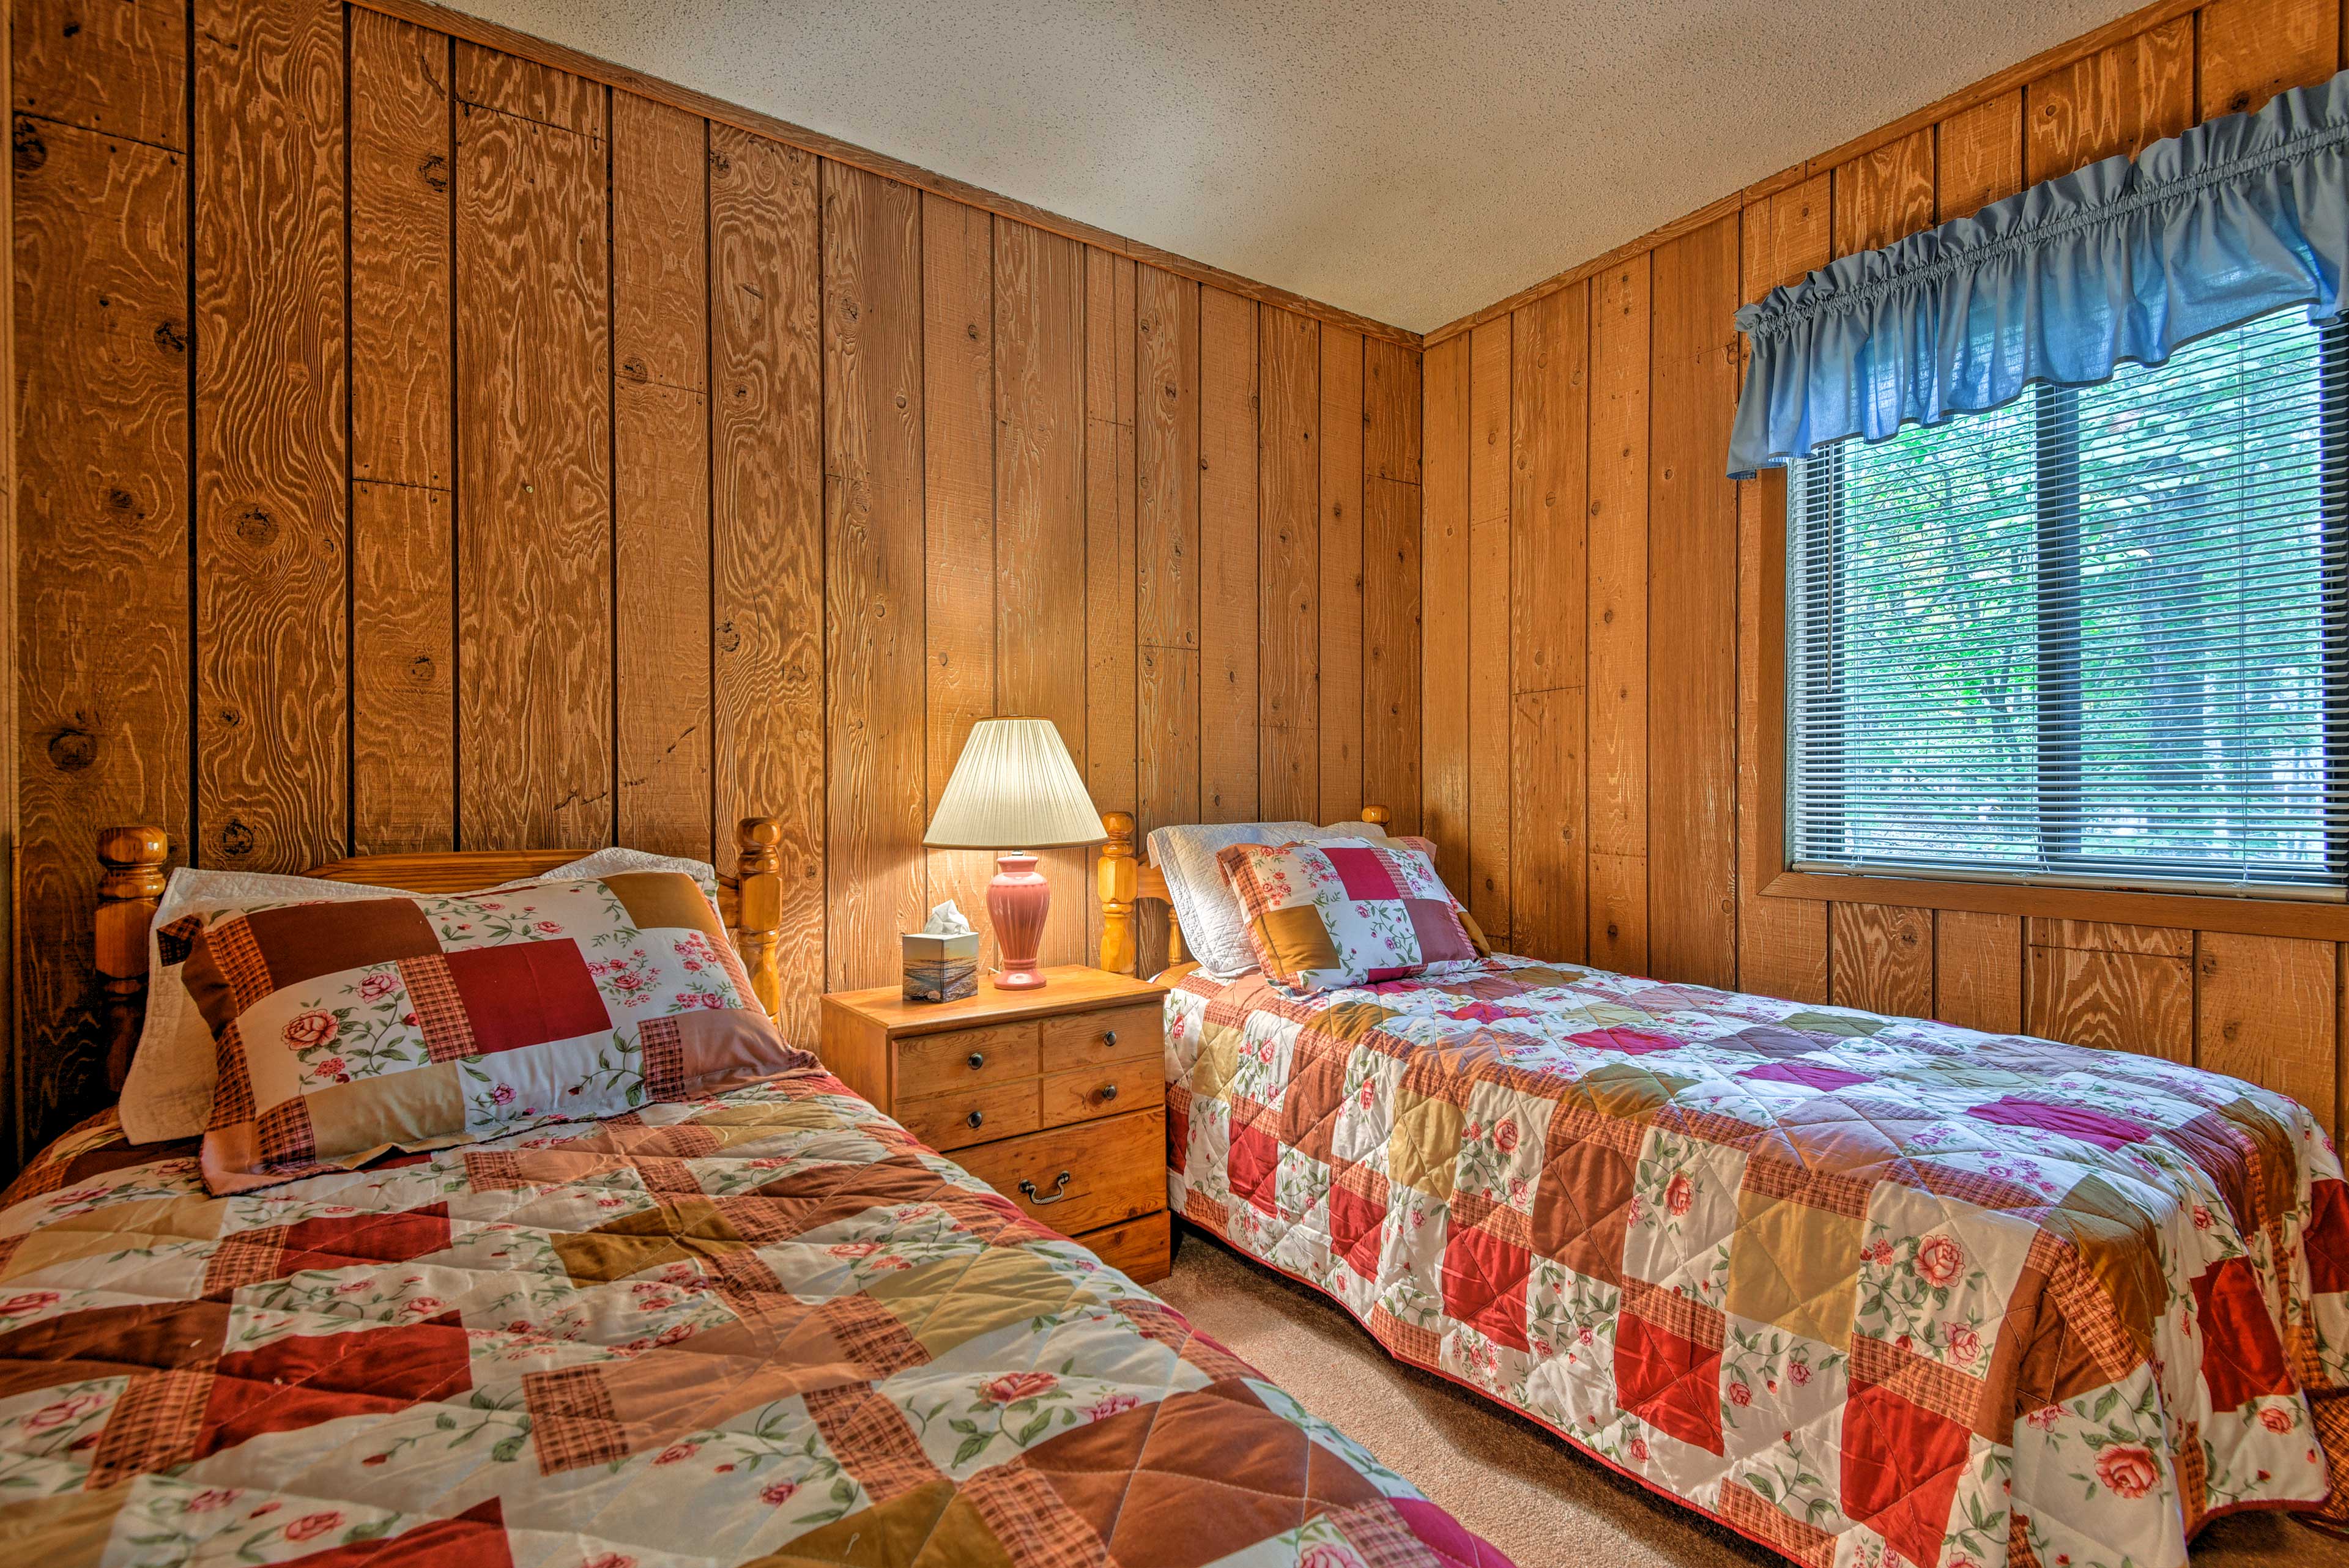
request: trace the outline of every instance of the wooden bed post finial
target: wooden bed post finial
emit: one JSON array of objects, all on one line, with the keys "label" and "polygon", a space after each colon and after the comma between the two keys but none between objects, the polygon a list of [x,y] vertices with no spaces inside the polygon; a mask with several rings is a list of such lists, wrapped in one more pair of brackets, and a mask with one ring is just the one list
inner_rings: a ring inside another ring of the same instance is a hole
[{"label": "wooden bed post finial", "polygon": [[1390,825],[1392,819],[1390,810],[1382,805],[1365,805],[1360,817],[1362,821],[1383,828]]},{"label": "wooden bed post finial", "polygon": [[1134,841],[1135,820],[1129,812],[1114,811],[1102,814],[1102,822],[1109,834],[1097,860],[1097,889],[1103,911],[1099,961],[1100,968],[1121,975],[1133,972],[1137,957],[1134,932],[1134,906],[1138,887]]},{"label": "wooden bed post finial", "polygon": [[780,1020],[781,995],[778,965],[783,892],[780,848],[783,837],[781,824],[774,818],[746,818],[738,825],[737,900],[735,945],[748,971],[754,994],[769,1017]]},{"label": "wooden bed post finial", "polygon": [[126,1081],[141,1027],[149,977],[149,931],[166,883],[164,866],[170,849],[168,835],[160,827],[136,825],[103,829],[98,836],[97,853],[104,870],[99,880],[94,925],[94,964],[102,991],[108,1078],[110,1087],[119,1092]]}]

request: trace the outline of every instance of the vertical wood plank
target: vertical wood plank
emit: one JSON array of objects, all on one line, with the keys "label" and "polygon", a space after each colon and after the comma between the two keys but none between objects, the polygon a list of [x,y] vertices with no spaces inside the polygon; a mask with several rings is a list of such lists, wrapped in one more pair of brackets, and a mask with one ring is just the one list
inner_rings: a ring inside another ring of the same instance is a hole
[{"label": "vertical wood plank", "polygon": [[452,484],[451,251],[450,44],[447,38],[371,11],[350,12],[351,469],[353,479],[447,489]]},{"label": "vertical wood plank", "polygon": [[1260,812],[1267,820],[1313,820],[1319,803],[1319,664],[1321,573],[1319,530],[1321,453],[1320,323],[1269,305],[1258,313],[1261,383],[1258,437],[1261,495],[1258,547],[1262,590],[1259,657]]},{"label": "vertical wood plank", "polygon": [[1649,662],[1651,963],[1661,978],[1733,985],[1735,960],[1736,655],[1737,536],[1735,488],[1722,470],[1736,400],[1736,338],[1732,321],[1739,292],[1737,221],[1733,215],[1661,247],[1653,254],[1655,308],[1650,540],[1651,589],[1654,601],[1672,609],[1669,634],[1651,637]]},{"label": "vertical wood plank", "polygon": [[797,1045],[814,1042],[826,966],[824,571],[818,161],[808,153],[712,122],[709,161],[712,407],[713,685],[716,826],[721,844],[745,817],[773,816],[781,825],[782,1034]]},{"label": "vertical wood plank", "polygon": [[1257,464],[1257,336],[1255,301],[1207,286],[1201,291],[1199,343],[1200,802],[1203,821],[1247,821],[1260,816],[1257,725],[1260,636]]},{"label": "vertical wood plank", "polygon": [[[923,197],[925,548],[926,781],[924,824],[934,815],[973,723],[996,713],[997,530],[996,526],[994,220],[988,212],[927,193]],[[984,918],[984,892],[994,872],[993,856],[983,851],[926,851],[926,902],[955,901],[980,934],[982,969],[1000,964],[993,923]]]},{"label": "vertical wood plank", "polygon": [[1394,830],[1406,834],[1423,831],[1421,769],[1422,441],[1423,386],[1421,355],[1382,340],[1365,339],[1363,369],[1363,802],[1388,808]]},{"label": "vertical wood plank", "polygon": [[1512,361],[1514,421],[1508,598],[1511,682],[1515,696],[1509,771],[1511,789],[1512,939],[1515,950],[1537,957],[1582,960],[1588,908],[1584,822],[1584,685],[1587,659],[1585,527],[1587,520],[1588,288],[1579,284],[1515,312]]},{"label": "vertical wood plank", "polygon": [[200,1],[194,5],[194,283],[195,385],[196,859],[239,870],[295,872],[340,853],[347,841],[347,644],[344,616],[319,609],[339,603],[347,588],[346,396],[345,117],[342,7],[331,0]]},{"label": "vertical wood plank", "polygon": [[1977,912],[1939,911],[1934,917],[1935,1017],[1961,1026],[2005,1035],[2023,1029],[2023,931],[2020,916]]},{"label": "vertical wood plank", "polygon": [[455,699],[450,675],[456,657],[451,614],[454,502],[450,491],[435,488],[357,480],[352,484],[353,615],[354,853],[394,853],[450,849],[453,830]]},{"label": "vertical wood plank", "polygon": [[2176,18],[2044,76],[2025,88],[2024,182],[2037,183],[2109,156],[2136,154],[2151,142],[2181,132],[2194,120],[2193,16]]},{"label": "vertical wood plank", "polygon": [[1643,973],[1650,965],[1648,888],[1648,591],[1651,257],[1642,253],[1598,274],[1592,282],[1587,556],[1588,563],[1588,959],[1619,972]]},{"label": "vertical wood plank", "polygon": [[187,90],[186,5],[167,0],[117,0],[94,5],[83,0],[16,0],[11,19],[12,88],[15,112],[173,151],[185,151]]},{"label": "vertical wood plank", "polygon": [[[1764,721],[1765,709],[1784,703],[1784,561],[1786,480],[1780,469],[1738,485],[1738,841],[1737,985],[1744,991],[1815,1003],[1828,999],[1829,908],[1822,902],[1766,896],[1762,891],[1785,867],[1782,854],[1774,863],[1763,850],[1764,813],[1783,811],[1784,747],[1764,738],[1783,733]],[[1742,293],[1749,303],[1826,264],[1830,245],[1830,185],[1824,176],[1746,207],[1741,247]]]},{"label": "vertical wood plank", "polygon": [[[995,224],[996,320],[997,679],[1003,711],[1052,720],[1082,778],[1086,764],[1085,479],[1085,257],[1081,242],[1004,220]],[[1048,965],[1085,962],[1092,851],[1080,848],[1039,851],[1040,866],[1053,894],[1040,954]]]},{"label": "vertical wood plank", "polygon": [[1200,286],[1148,266],[1138,273],[1136,327],[1137,356],[1137,813],[1141,829],[1199,821],[1199,405]]},{"label": "vertical wood plank", "polygon": [[[1084,776],[1097,810],[1138,811],[1135,473],[1137,277],[1133,260],[1087,248],[1086,478],[1087,738]],[[1099,953],[1101,911],[1098,897],[1087,896],[1090,944]]]},{"label": "vertical wood plank", "polygon": [[827,743],[828,976],[834,990],[879,985],[900,974],[897,934],[922,923],[926,882],[920,841],[926,826],[924,727],[922,277],[920,203],[912,189],[828,160],[822,164]]},{"label": "vertical wood plank", "polygon": [[1833,171],[1833,204],[1836,254],[1847,255],[1884,246],[1933,224],[1936,195],[1934,129],[1927,127],[1849,161]]},{"label": "vertical wood plank", "polygon": [[2201,932],[2196,940],[2196,1065],[2212,1071],[2243,1078],[2299,1100],[2330,1134],[2338,1125],[2337,948],[2335,943]]},{"label": "vertical wood plank", "polygon": [[2030,1033],[2071,1043],[2159,1056],[2175,1062],[2191,1062],[2194,1049],[2193,933],[2166,929],[2033,918],[2029,920],[2025,1026]]},{"label": "vertical wood plank", "polygon": [[1436,845],[1438,871],[1449,887],[1464,892],[1469,887],[1470,812],[1469,743],[1470,484],[1471,459],[1470,338],[1463,335],[1426,351],[1422,586],[1422,830]]},{"label": "vertical wood plank", "polygon": [[1319,453],[1318,531],[1319,563],[1317,658],[1319,789],[1315,808],[1304,813],[1325,824],[1355,820],[1363,805],[1364,620],[1363,615],[1363,342],[1361,334],[1324,322],[1319,326]]},{"label": "vertical wood plank", "polygon": [[2282,89],[2323,82],[2339,67],[2344,14],[2341,0],[2210,0],[2200,7],[2197,46],[2199,53],[2199,119],[2257,109]]},{"label": "vertical wood plank", "polygon": [[639,849],[717,861],[732,842],[714,833],[710,751],[711,658],[709,608],[711,591],[709,460],[707,153],[704,120],[628,93],[614,93],[612,146],[615,659],[617,758],[616,830],[620,841]]},{"label": "vertical wood plank", "polygon": [[409,852],[454,848],[456,723],[451,582],[453,540],[452,180],[449,39],[370,11],[349,12],[352,571],[352,825],[355,853]]},{"label": "vertical wood plank", "polygon": [[2016,193],[2022,187],[2023,132],[2023,94],[2017,88],[1954,114],[1938,125],[1936,173],[1939,213],[1942,222],[1971,215],[1991,202]]},{"label": "vertical wood plank", "polygon": [[[614,790],[610,415],[606,143],[596,136],[551,126],[462,98],[460,86],[456,263],[459,444],[464,511],[458,527],[459,836],[461,848],[594,847],[612,842]],[[493,87],[504,84],[503,69],[476,63],[476,76]],[[459,79],[483,51],[459,45]]]},{"label": "vertical wood plank", "polygon": [[1513,942],[1511,879],[1512,757],[1511,600],[1512,322],[1505,317],[1475,327],[1470,341],[1470,527],[1467,620],[1469,825],[1468,880],[1461,892],[1492,943],[1506,947]]},{"label": "vertical wood plank", "polygon": [[1832,1004],[1898,1017],[1923,1017],[1933,1013],[1935,914],[1929,909],[1837,902],[1832,905],[1833,961],[1829,998]]},{"label": "vertical wood plank", "polygon": [[[105,1067],[88,1007],[97,876],[91,832],[105,823],[152,822],[171,835],[174,863],[185,856],[190,828],[190,543],[188,352],[188,163],[184,155],[66,124],[18,121],[13,181],[17,410],[15,444],[17,833],[17,996],[15,1096],[4,1154],[21,1160],[105,1098]],[[135,85],[111,77],[98,98],[136,125],[154,111]],[[148,36],[175,81],[184,74],[184,28],[157,26]],[[48,57],[18,57],[16,92],[49,101]]]}]

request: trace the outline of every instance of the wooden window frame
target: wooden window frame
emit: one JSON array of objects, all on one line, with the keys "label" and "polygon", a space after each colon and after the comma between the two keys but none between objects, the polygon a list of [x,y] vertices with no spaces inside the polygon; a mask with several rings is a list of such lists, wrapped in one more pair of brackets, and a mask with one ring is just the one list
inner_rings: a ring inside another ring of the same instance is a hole
[{"label": "wooden window frame", "polygon": [[1758,707],[1753,737],[1757,751],[1751,773],[1760,797],[1754,815],[1757,866],[1763,868],[1759,896],[1811,902],[1857,903],[2313,940],[2349,941],[2349,903],[2275,897],[2232,897],[2120,889],[1991,882],[1918,875],[1800,872],[1790,869],[1785,845],[1786,678],[1785,575],[1787,470],[1776,468],[1748,482],[1761,487],[1759,569],[1751,597],[1758,625]]}]

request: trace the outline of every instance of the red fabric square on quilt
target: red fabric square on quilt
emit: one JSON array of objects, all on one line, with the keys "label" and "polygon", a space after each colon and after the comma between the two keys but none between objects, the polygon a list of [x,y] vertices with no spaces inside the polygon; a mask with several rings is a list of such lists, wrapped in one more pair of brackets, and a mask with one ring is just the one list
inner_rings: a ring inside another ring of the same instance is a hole
[{"label": "red fabric square on quilt", "polygon": [[2294,1387],[2272,1319],[2268,1314],[2255,1271],[2248,1258],[2239,1256],[2222,1260],[2192,1282],[2201,1345],[2201,1368],[2215,1411],[2239,1409],[2251,1397],[2293,1392]]},{"label": "red fabric square on quilt", "polygon": [[1278,1213],[1276,1181],[1279,1143],[1269,1131],[1241,1120],[1241,1105],[1234,1104],[1228,1171],[1230,1191],[1268,1217]]},{"label": "red fabric square on quilt", "polygon": [[463,1002],[478,1051],[493,1053],[609,1030],[612,1018],[576,942],[565,939],[466,949],[447,954],[444,960]]},{"label": "red fabric square on quilt", "polygon": [[1847,1403],[1843,1425],[1841,1485],[1843,1506],[1851,1518],[1872,1528],[1911,1563],[1934,1563],[1940,1559],[1951,1504],[1970,1450],[1967,1428],[1926,1409],[1880,1384],[1854,1387]]},{"label": "red fabric square on quilt", "polygon": [[222,1354],[197,1438],[195,1455],[200,1458],[268,1432],[294,1431],[350,1415],[393,1413],[421,1403],[450,1399],[471,1388],[469,1343],[460,1315],[449,1311],[420,1323],[327,1334],[290,1336],[252,1351]]},{"label": "red fabric square on quilt", "polygon": [[2311,1218],[2303,1234],[2303,1247],[2310,1269],[2312,1293],[2323,1294],[2349,1291],[2349,1183],[2326,1179],[2312,1182]]},{"label": "red fabric square on quilt", "polygon": [[1403,896],[1387,865],[1378,851],[1366,848],[1344,848],[1325,845],[1321,851],[1350,897],[1357,900],[1392,901]]},{"label": "red fabric square on quilt", "polygon": [[1382,1233],[1386,1207],[1381,1200],[1357,1190],[1343,1175],[1330,1185],[1329,1202],[1330,1253],[1361,1277],[1376,1281],[1382,1247]]},{"label": "red fabric square on quilt", "polygon": [[1614,1367],[1621,1407],[1661,1431],[1718,1456],[1724,1452],[1719,1384],[1720,1350],[1707,1348],[1627,1310],[1619,1318]]},{"label": "red fabric square on quilt", "polygon": [[1451,1230],[1441,1271],[1441,1290],[1445,1314],[1503,1345],[1520,1350],[1528,1349],[1526,1289],[1531,1253],[1526,1249],[1475,1225]]}]

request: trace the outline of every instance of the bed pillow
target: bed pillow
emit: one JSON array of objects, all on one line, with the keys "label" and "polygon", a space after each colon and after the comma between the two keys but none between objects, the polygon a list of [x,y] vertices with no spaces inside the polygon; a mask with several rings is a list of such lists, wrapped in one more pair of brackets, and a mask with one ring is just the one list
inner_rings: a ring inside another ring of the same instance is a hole
[{"label": "bed pillow", "polygon": [[[1454,909],[1474,951],[1478,958],[1489,958],[1495,950],[1471,911],[1454,900]],[[1392,839],[1390,842],[1413,851],[1423,855],[1433,864],[1438,858],[1437,847],[1432,840],[1417,836],[1404,836]]]},{"label": "bed pillow", "polygon": [[1247,916],[1251,946],[1267,979],[1293,991],[1310,992],[1410,977],[1475,962],[1477,955],[1460,918],[1462,912],[1425,854],[1389,841],[1352,839],[1267,846],[1239,843],[1219,852],[1218,864]]},{"label": "bed pillow", "polygon": [[1149,858],[1165,878],[1169,896],[1187,949],[1205,975],[1215,979],[1233,979],[1257,967],[1245,914],[1217,864],[1219,851],[1236,844],[1278,844],[1334,838],[1383,840],[1384,829],[1363,821],[1320,827],[1302,821],[1173,826],[1154,830],[1148,839]]},{"label": "bed pillow", "polygon": [[[217,914],[280,903],[381,899],[388,891],[382,887],[287,875],[232,872],[181,866],[172,870],[150,925],[148,994],[141,1031],[119,1102],[119,1120],[127,1140],[135,1145],[201,1137],[209,1123],[218,1066],[212,1031],[187,996],[180,971],[193,934]],[[527,881],[595,877],[617,871],[674,870],[692,876],[714,902],[717,890],[715,871],[706,862],[616,848],[597,851]]]},{"label": "bed pillow", "polygon": [[688,875],[645,872],[526,883],[499,892],[451,896],[397,894],[346,903],[306,903],[223,913],[197,933],[184,960],[183,985],[216,1039],[219,1080],[200,1159],[206,1185],[221,1195],[362,1164],[392,1149],[422,1150],[502,1136],[545,1123],[623,1114],[648,1102],[695,1099],[814,1062],[785,1044],[759,1006],[711,902]]}]

